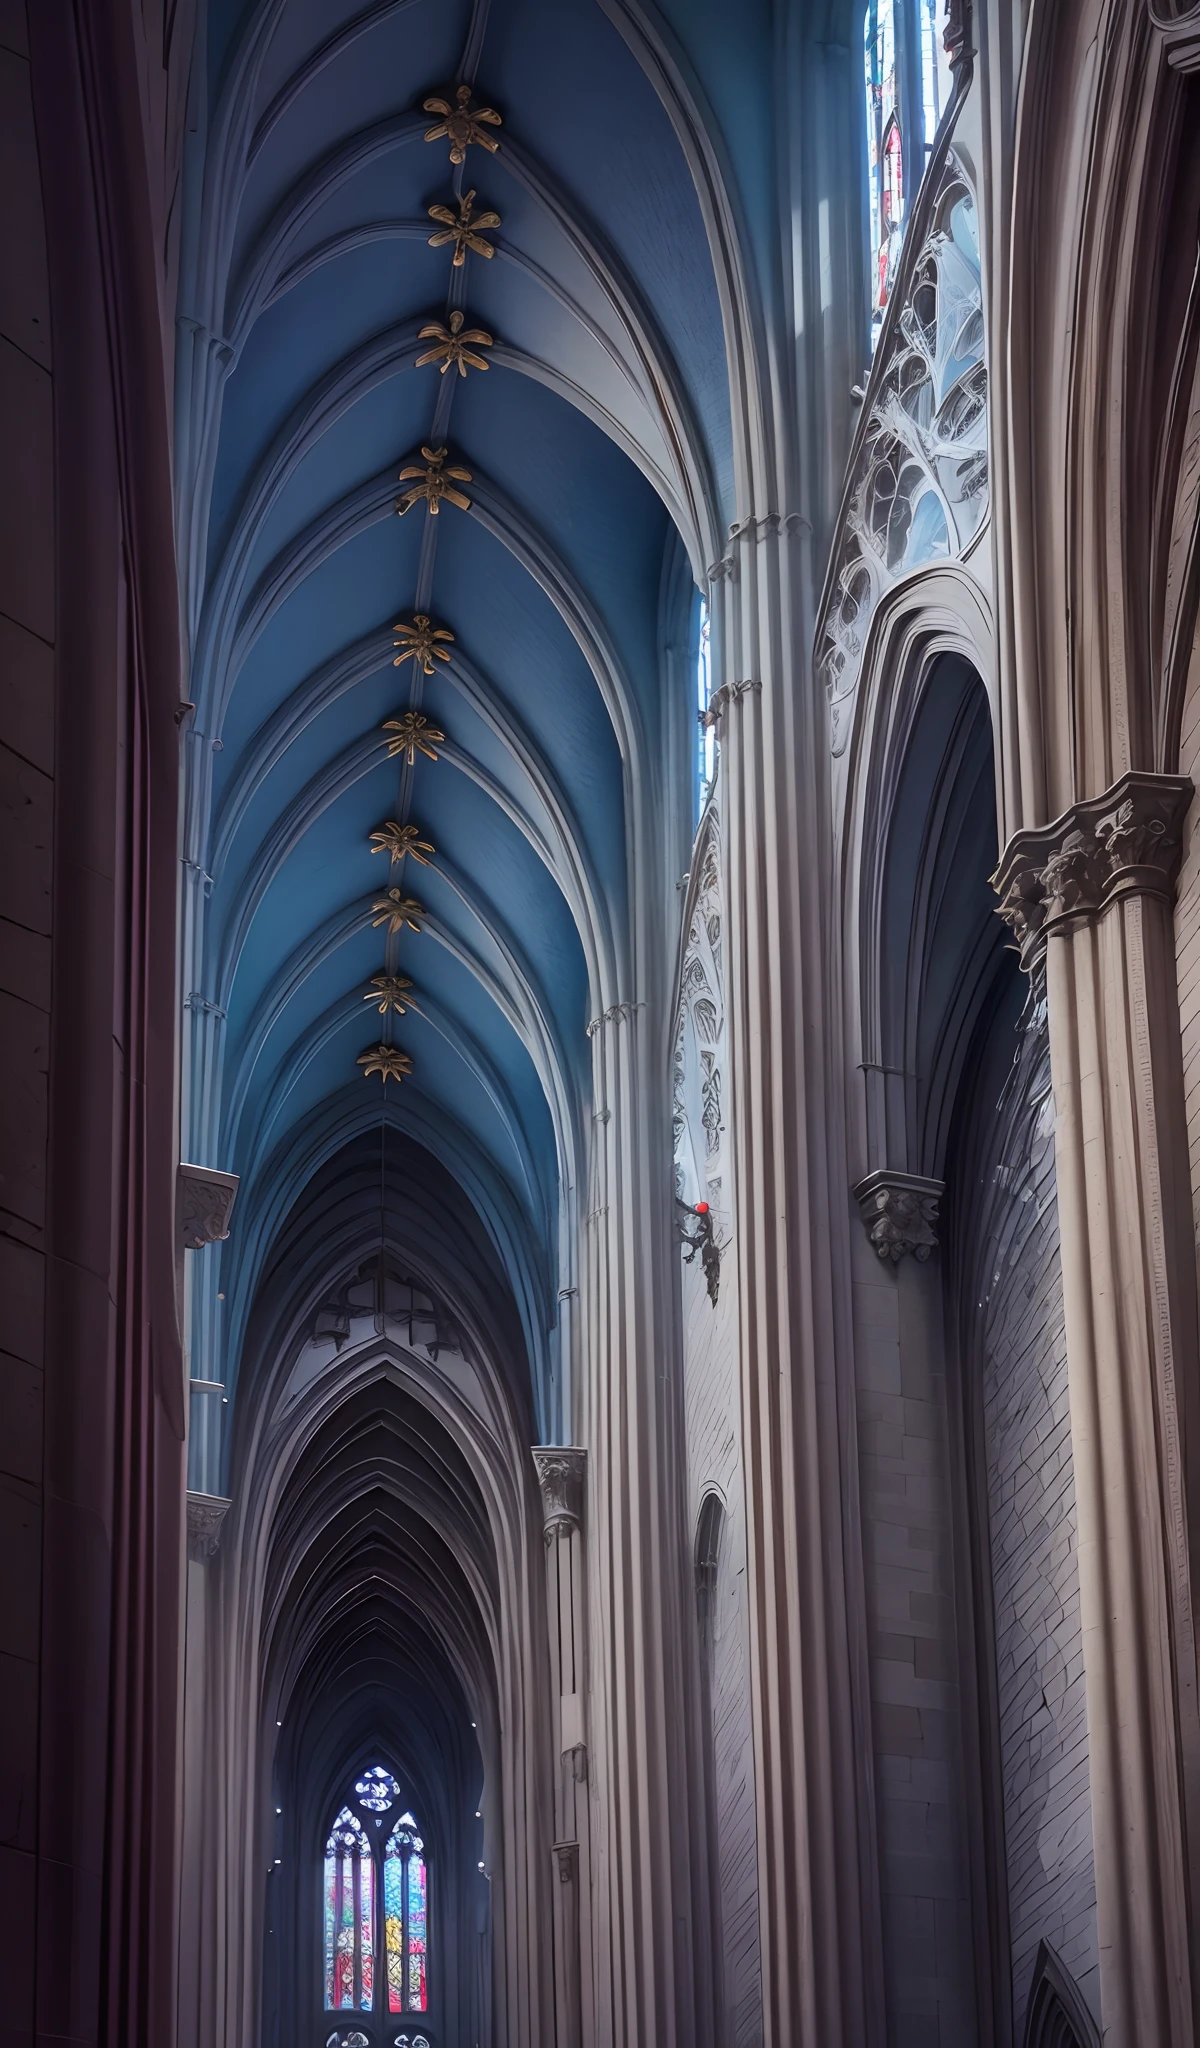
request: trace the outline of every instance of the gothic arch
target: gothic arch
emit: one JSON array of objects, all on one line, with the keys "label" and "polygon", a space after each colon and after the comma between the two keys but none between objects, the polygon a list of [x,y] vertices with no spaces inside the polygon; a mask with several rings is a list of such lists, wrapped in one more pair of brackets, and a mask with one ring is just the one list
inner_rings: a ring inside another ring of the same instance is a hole
[{"label": "gothic arch", "polygon": [[1022,2048],[1101,2048],[1100,2032],[1074,1981],[1051,1945],[1043,1941],[1038,1950],[1030,1992]]}]

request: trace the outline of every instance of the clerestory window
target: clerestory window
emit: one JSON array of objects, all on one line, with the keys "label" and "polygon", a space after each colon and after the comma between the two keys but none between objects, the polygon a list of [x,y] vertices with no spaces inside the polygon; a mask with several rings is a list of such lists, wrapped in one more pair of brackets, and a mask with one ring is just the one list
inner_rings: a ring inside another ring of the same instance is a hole
[{"label": "clerestory window", "polygon": [[380,2028],[335,2027],[325,2040],[325,2048],[429,2048],[428,2037],[406,2026],[396,2033],[388,2023],[407,2015],[424,2015],[428,2008],[428,1881],[424,1842],[412,1811],[402,1809],[401,1785],[386,1767],[376,1763],[361,1774],[333,1821],[325,1844],[323,1899],[323,1999],[326,2015],[370,2015]]},{"label": "clerestory window", "polygon": [[871,244],[871,345],[874,350],[897,270],[908,214],[932,150],[935,136],[950,99],[952,78],[945,46],[942,0],[868,0],[864,22],[868,204]]}]

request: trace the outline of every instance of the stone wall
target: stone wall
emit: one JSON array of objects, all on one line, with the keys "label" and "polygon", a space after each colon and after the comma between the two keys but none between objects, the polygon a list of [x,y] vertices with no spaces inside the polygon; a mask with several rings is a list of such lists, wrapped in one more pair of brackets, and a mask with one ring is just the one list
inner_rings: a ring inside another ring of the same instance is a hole
[{"label": "stone wall", "polygon": [[[1047,1939],[1098,2014],[1098,1969],[1087,1730],[1079,1608],[1077,1541],[1054,1156],[1054,1121],[1044,1003],[1035,989],[1017,1032],[1017,1053],[977,1154],[973,1298],[978,1386],[984,1441],[1015,2038],[1020,2041],[1038,1944]],[[999,1056],[1012,1041],[1006,1019],[1000,1019]],[[984,1070],[993,1089],[999,1060]]]},{"label": "stone wall", "polygon": [[746,1531],[740,1457],[733,1264],[725,1259],[717,1307],[710,1302],[698,1263],[683,1268],[685,1376],[689,1510],[694,1531],[705,1494],[715,1489],[724,1504],[721,1537],[709,1600],[710,1621],[700,1648],[708,1662],[704,1705],[709,1724],[701,1733],[709,1745],[708,1776],[713,1801],[714,1869],[711,1874],[720,1954],[721,2040],[736,2048],[755,2048],[762,2038],[753,1754],[749,1686],[746,1587]]}]

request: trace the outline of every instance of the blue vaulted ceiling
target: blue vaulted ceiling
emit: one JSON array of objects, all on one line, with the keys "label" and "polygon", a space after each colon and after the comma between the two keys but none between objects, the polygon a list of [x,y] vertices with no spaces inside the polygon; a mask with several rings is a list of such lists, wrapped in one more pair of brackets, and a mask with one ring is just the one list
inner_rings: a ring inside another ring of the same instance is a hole
[{"label": "blue vaulted ceiling", "polygon": [[[646,885],[648,832],[666,782],[691,775],[688,716],[664,701],[682,673],[663,651],[690,631],[692,591],[734,514],[725,342],[705,225],[677,129],[620,31],[621,6],[592,0],[213,0],[185,202],[176,441],[183,598],[191,651],[185,859],[185,1142],[193,1157],[240,1174],[236,1233],[202,1281],[193,1328],[193,1371],[237,1383],[264,1284],[290,1284],[275,1248],[289,1244],[295,1290],[307,1300],[378,1240],[380,1202],[363,1198],[360,1243],[284,1230],[297,1205],[319,1220],[321,1177],[357,1143],[374,1159],[381,1136],[410,1186],[432,1153],[463,1194],[462,1243],[485,1238],[517,1305],[540,1423],[549,1427],[558,1292],[575,1253],[566,1244],[590,1115],[589,1018],[631,993],[635,894]],[[463,84],[502,119],[456,168],[423,100]],[[445,444],[470,504],[397,513],[400,467]],[[501,220],[457,269],[428,212],[471,193]],[[489,367],[440,375],[417,331],[462,310]],[[455,636],[433,675],[394,665],[394,626],[422,612]],[[415,708],[445,737],[411,765],[389,756],[383,724]],[[427,865],[372,852],[369,834],[390,820],[416,825],[435,851]],[[388,938],[373,909],[389,886],[420,902],[419,929]],[[382,1038],[412,1058],[402,1082],[364,1075],[358,1056]],[[411,980],[404,1014],[381,1016],[363,995],[383,971]]]}]

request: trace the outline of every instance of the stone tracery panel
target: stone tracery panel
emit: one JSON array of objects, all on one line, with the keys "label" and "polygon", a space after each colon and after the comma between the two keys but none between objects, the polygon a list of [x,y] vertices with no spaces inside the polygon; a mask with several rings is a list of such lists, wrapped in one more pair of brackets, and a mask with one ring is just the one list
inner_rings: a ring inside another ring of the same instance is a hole
[{"label": "stone tracery panel", "polygon": [[696,856],[699,878],[692,900],[685,945],[672,1061],[675,1180],[677,1198],[690,1208],[705,1200],[715,1212],[723,1207],[722,1112],[725,1060],[725,1013],[721,948],[723,916],[720,868],[720,837],[717,816],[713,812],[702,832]]},{"label": "stone tracery panel", "polygon": [[838,756],[846,748],[869,624],[884,593],[925,564],[962,556],[982,525],[988,494],[987,391],[979,243],[974,194],[961,163],[952,150],[943,163],[915,256],[902,264],[895,308],[885,327],[868,393],[869,413],[857,441],[817,632],[815,661],[830,698],[833,753]]}]

